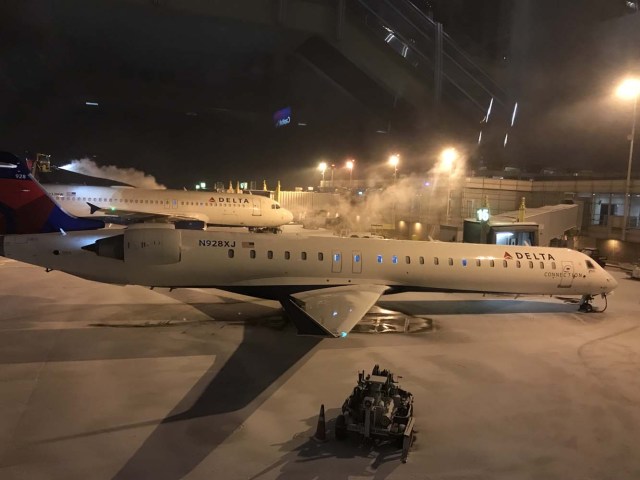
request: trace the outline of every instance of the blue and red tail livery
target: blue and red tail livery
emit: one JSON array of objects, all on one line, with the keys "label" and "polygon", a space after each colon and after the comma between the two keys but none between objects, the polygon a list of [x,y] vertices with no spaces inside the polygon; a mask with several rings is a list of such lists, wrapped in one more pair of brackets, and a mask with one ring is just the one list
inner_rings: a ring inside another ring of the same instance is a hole
[{"label": "blue and red tail livery", "polygon": [[32,176],[25,160],[7,152],[0,152],[0,234],[23,234],[57,232],[61,230],[65,231],[92,230],[104,227],[104,222],[73,217],[61,209]]}]

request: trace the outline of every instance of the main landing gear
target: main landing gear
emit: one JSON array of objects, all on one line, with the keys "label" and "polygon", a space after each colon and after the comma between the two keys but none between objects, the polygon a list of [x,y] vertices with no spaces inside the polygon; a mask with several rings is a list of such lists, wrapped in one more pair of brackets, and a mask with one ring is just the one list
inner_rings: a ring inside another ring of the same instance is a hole
[{"label": "main landing gear", "polygon": [[605,301],[605,307],[601,310],[595,310],[592,304],[594,297],[591,295],[583,295],[580,302],[579,307],[579,311],[587,313],[596,312],[604,312],[607,307],[607,302],[606,295],[602,293],[602,296]]}]

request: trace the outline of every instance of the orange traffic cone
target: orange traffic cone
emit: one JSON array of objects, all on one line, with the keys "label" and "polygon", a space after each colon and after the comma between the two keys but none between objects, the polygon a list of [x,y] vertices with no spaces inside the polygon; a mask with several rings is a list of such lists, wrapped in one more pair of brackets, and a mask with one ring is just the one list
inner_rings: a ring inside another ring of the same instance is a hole
[{"label": "orange traffic cone", "polygon": [[320,410],[318,420],[317,427],[314,437],[313,435],[314,440],[321,442],[325,442],[327,440],[326,435],[326,428],[325,419],[324,404],[322,404]]}]

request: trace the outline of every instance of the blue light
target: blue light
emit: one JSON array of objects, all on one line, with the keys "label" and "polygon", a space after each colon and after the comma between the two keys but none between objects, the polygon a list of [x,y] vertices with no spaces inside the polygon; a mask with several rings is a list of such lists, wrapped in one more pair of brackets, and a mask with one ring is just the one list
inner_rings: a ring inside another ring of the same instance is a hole
[{"label": "blue light", "polygon": [[347,332],[343,331],[341,332],[340,333],[340,337],[343,338],[347,337]]}]

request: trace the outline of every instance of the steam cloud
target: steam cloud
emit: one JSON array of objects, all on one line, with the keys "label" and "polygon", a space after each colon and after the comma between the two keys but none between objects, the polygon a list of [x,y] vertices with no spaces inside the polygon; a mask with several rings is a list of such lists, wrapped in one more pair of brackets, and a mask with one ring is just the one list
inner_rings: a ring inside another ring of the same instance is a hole
[{"label": "steam cloud", "polygon": [[157,183],[155,177],[149,175],[144,172],[131,168],[120,168],[112,165],[106,166],[98,166],[95,161],[87,158],[73,160],[68,164],[61,167],[62,169],[95,177],[113,180],[126,183],[139,188],[154,189],[167,189],[164,185]]}]

